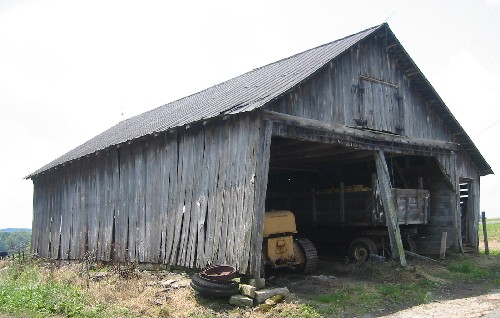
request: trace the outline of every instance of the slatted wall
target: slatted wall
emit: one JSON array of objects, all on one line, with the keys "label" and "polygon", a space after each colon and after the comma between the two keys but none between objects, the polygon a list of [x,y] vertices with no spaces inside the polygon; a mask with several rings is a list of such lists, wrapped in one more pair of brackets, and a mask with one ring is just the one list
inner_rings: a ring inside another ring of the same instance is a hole
[{"label": "slatted wall", "polygon": [[296,87],[287,94],[265,107],[269,110],[296,116],[349,126],[363,126],[370,129],[394,133],[400,133],[405,136],[454,142],[452,132],[434,110],[432,106],[428,104],[398,64],[397,58],[387,53],[385,41],[374,37],[370,37],[356,45],[321,69],[307,81]]},{"label": "slatted wall", "polygon": [[[384,40],[370,37],[356,45],[320,70],[311,78],[280,98],[266,106],[268,110],[300,117],[318,120],[330,124],[341,124],[346,126],[359,127],[399,134],[409,137],[455,142],[453,133],[415,86],[398,64],[397,58],[388,54]],[[477,242],[477,226],[479,214],[479,176],[477,167],[473,166],[470,159],[462,150],[458,154],[430,153],[425,155],[434,155],[438,160],[441,172],[445,176],[444,183],[438,183],[444,187],[438,195],[443,196],[446,191],[449,202],[436,203],[431,195],[431,202],[435,202],[438,210],[430,213],[442,214],[440,224],[447,222],[453,234],[448,233],[450,244],[455,248],[459,246],[460,231],[459,178],[472,178],[473,210],[468,217],[468,237],[471,242]],[[279,135],[294,137],[297,133],[297,128],[286,130],[275,124],[275,129]],[[445,204],[448,210],[442,210]],[[409,149],[408,154],[413,154]],[[437,227],[435,232],[440,231]]]},{"label": "slatted wall", "polygon": [[200,268],[213,263],[227,263],[236,265],[241,272],[248,271],[252,253],[260,250],[262,232],[259,211],[263,212],[263,197],[267,180],[266,166],[268,162],[262,156],[266,148],[264,134],[266,129],[258,114],[248,114],[206,124],[183,128],[153,136],[87,157],[34,178],[34,211],[32,252],[44,257],[59,259],[81,259],[89,255],[103,261],[162,263],[180,266]]},{"label": "slatted wall", "polygon": [[[480,212],[480,176],[478,171],[464,150],[450,156],[441,155],[437,156],[438,161],[441,171],[447,178],[447,182],[453,187],[454,193],[454,205],[456,208],[456,213],[455,224],[457,233],[465,234],[465,240],[471,243],[476,250],[478,249],[478,228]],[[460,189],[459,184],[461,179],[466,179],[470,181],[467,214],[465,220],[467,222],[466,233],[461,233],[462,227],[460,213]]]}]

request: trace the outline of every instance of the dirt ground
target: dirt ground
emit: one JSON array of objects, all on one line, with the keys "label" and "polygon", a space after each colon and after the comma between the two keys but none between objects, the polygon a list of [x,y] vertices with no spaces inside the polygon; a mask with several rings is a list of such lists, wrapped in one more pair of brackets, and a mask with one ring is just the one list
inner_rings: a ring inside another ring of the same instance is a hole
[{"label": "dirt ground", "polygon": [[[449,269],[445,266],[429,262],[414,260],[408,261],[408,267],[404,269],[398,268],[397,264],[389,264],[377,265],[373,268],[347,264],[338,259],[336,260],[321,260],[318,274],[306,277],[292,274],[279,275],[275,280],[277,286],[287,286],[300,301],[312,299],[319,294],[335,293],[344,286],[362,286],[368,290],[382,284],[398,282],[415,282],[422,278],[437,283],[436,288],[432,290],[432,297],[429,303],[409,307],[407,302],[403,301],[399,304],[382,301],[367,313],[336,313],[331,317],[360,317],[371,318],[376,317],[399,318],[428,317],[456,317],[460,318],[479,317],[500,318],[500,289],[491,290],[491,285],[481,280],[458,279],[451,276]],[[495,267],[499,259],[495,257],[468,255],[464,256],[456,255],[460,259],[470,257],[479,266],[486,268]],[[449,259],[445,262],[448,264],[453,260]]]},{"label": "dirt ground", "polygon": [[[463,289],[464,286],[456,286],[455,290],[450,290],[449,295],[450,300],[437,301],[417,306],[399,311],[392,314],[380,317],[387,318],[418,318],[422,317],[437,318],[447,317],[468,318],[473,317],[500,318],[500,289],[495,289],[487,293],[475,296],[465,297],[468,293],[472,294],[480,292],[481,289],[470,285],[465,292]],[[490,251],[500,251],[500,240],[490,238],[488,244]],[[484,251],[484,244],[481,240],[479,246],[480,251]]]},{"label": "dirt ground", "polygon": [[466,318],[475,317],[500,318],[500,290],[496,290],[488,294],[472,297],[442,301],[438,301],[409,308],[387,316],[381,316],[384,318],[431,318],[454,317]]}]

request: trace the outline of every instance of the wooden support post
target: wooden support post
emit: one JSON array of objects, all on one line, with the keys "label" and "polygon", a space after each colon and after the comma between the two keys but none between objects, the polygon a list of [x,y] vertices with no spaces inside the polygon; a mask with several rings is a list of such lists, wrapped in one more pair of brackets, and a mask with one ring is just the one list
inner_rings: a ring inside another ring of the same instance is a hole
[{"label": "wooden support post", "polygon": [[378,205],[376,195],[378,193],[377,186],[377,177],[375,173],[371,173],[371,179],[372,195],[371,193],[372,209],[371,213],[372,215],[372,224],[374,225],[379,224],[381,223],[380,216],[378,212]]},{"label": "wooden support post", "polygon": [[272,121],[265,121],[265,125],[261,134],[262,138],[262,142],[260,150],[259,150],[256,175],[255,198],[255,205],[253,227],[252,232],[251,261],[250,268],[254,279],[259,280],[261,276],[261,259],[263,235],[265,208],[265,198],[267,191],[267,187],[269,168],[270,149],[273,125]]},{"label": "wooden support post", "polygon": [[489,255],[488,239],[487,234],[486,222],[485,211],[481,212],[482,224],[483,229],[484,243],[485,255]]},{"label": "wooden support post", "polygon": [[377,171],[378,181],[378,188],[382,201],[386,223],[388,230],[391,247],[391,257],[395,258],[399,256],[400,263],[403,268],[407,265],[400,233],[395,203],[392,195],[389,174],[383,151],[379,150],[374,153]]},{"label": "wooden support post", "polygon": [[440,251],[440,259],[443,260],[445,259],[446,253],[447,243],[446,245],[447,239],[447,232],[442,232],[441,240]]}]

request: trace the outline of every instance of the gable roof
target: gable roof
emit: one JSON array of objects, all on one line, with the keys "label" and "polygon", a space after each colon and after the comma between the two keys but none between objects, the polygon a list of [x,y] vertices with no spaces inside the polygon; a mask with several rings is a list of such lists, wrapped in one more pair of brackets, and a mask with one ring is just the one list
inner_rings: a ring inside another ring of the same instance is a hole
[{"label": "gable roof", "polygon": [[403,57],[402,61],[404,68],[413,73],[412,79],[421,90],[425,98],[438,104],[436,110],[457,134],[460,144],[469,146],[464,147],[483,173],[488,174],[493,172],[465,132],[414,63],[391,31],[388,25],[385,23],[306,51],[256,69],[216,85],[194,94],[164,105],[121,122],[30,174],[25,178],[30,178],[64,163],[74,160],[107,148],[145,136],[165,131],[172,128],[224,115],[230,115],[254,110],[279,97],[300,83],[306,80],[325,65],[344,52],[373,33],[382,31],[397,45],[393,46],[392,50]]}]

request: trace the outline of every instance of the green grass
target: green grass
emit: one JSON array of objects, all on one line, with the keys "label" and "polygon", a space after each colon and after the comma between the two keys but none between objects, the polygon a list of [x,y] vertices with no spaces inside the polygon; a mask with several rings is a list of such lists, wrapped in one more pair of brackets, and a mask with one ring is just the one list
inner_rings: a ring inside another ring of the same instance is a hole
[{"label": "green grass", "polygon": [[388,283],[376,285],[366,285],[362,286],[356,285],[344,285],[337,291],[333,293],[320,295],[314,298],[311,305],[324,315],[337,315],[341,313],[349,313],[357,315],[363,315],[380,309],[380,304],[384,304],[389,307],[398,307],[403,304],[408,306],[425,303],[429,302],[432,298],[432,292],[436,284],[425,280],[414,283]]},{"label": "green grass", "polygon": [[478,259],[483,259],[483,262],[474,262],[469,259],[459,259],[450,263],[447,267],[450,271],[448,279],[466,281],[480,285],[487,289],[492,289],[500,287],[500,258],[498,254],[497,255],[490,253],[489,257],[481,253]]},{"label": "green grass", "polygon": [[[496,240],[500,240],[500,223],[487,223],[486,226],[488,237],[489,239]],[[480,236],[482,239],[482,226],[480,226]]]},{"label": "green grass", "polygon": [[383,300],[387,303],[395,305],[398,304],[407,304],[409,305],[426,303],[430,301],[432,297],[432,291],[438,284],[431,282],[427,281],[423,281],[418,283],[390,283],[377,286],[376,288],[382,297]]},{"label": "green grass", "polygon": [[271,317],[280,316],[278,317],[295,318],[320,318],[324,316],[319,312],[312,306],[308,304],[302,304],[295,307],[287,307],[280,311],[275,310],[277,309],[272,309],[269,313]]},{"label": "green grass", "polygon": [[13,314],[34,317],[47,317],[53,315],[59,315],[67,317],[81,317],[85,318],[102,317],[108,317],[105,312],[103,306],[90,306],[83,292],[77,287],[73,285],[58,283],[54,281],[44,281],[40,276],[40,269],[37,264],[31,263],[26,264],[12,263],[9,267],[3,269],[0,273],[0,313]]}]

